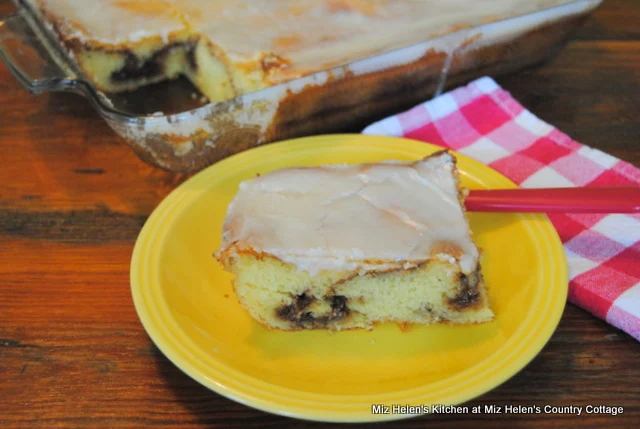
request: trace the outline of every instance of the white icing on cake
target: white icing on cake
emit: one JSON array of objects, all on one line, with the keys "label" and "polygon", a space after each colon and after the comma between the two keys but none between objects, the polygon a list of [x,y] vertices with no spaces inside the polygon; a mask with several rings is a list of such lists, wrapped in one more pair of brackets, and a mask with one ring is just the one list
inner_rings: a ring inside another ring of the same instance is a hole
[{"label": "white icing on cake", "polygon": [[135,43],[148,38],[161,37],[167,44],[169,35],[186,29],[180,13],[171,6],[170,2],[163,0],[28,0],[51,18],[55,18],[62,26],[60,29],[66,38],[75,38],[81,41],[90,42],[97,42],[107,45],[116,45],[129,42]]},{"label": "white icing on cake", "polygon": [[455,167],[453,158],[448,152],[414,163],[390,163],[283,169],[243,182],[235,198],[230,205],[224,225],[222,250],[234,245],[238,249],[267,253],[313,274],[323,270],[379,270],[409,268],[433,258],[450,262],[453,256],[439,250],[444,242],[461,251],[461,255],[455,256],[463,272],[470,273],[477,267],[478,250],[470,237],[470,231],[458,198],[457,181],[452,171]]},{"label": "white icing on cake", "polygon": [[288,62],[284,65],[270,69],[267,78],[271,84],[410,45],[462,28],[515,16],[570,2],[573,0],[278,0],[28,0],[64,23],[65,35],[84,41],[116,45],[126,42],[134,43],[148,38],[160,36],[165,41],[171,33],[186,31],[203,36],[220,49],[230,61],[241,67],[245,64],[258,64],[266,56],[274,54]]},{"label": "white icing on cake", "polygon": [[249,61],[259,53],[273,53],[290,61],[288,66],[270,71],[269,80],[277,82],[411,45],[457,29],[519,15],[569,2],[570,0],[346,0],[234,0],[227,1],[175,0],[194,28],[222,49],[236,62]]}]

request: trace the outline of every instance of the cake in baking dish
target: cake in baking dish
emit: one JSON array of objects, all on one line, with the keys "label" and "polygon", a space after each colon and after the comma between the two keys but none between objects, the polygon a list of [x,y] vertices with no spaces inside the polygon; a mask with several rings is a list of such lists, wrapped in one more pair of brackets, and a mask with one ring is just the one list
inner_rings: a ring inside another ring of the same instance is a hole
[{"label": "cake in baking dish", "polygon": [[150,83],[185,75],[212,101],[220,101],[319,71],[417,43],[467,27],[522,14],[571,1],[567,0],[484,0],[257,0],[20,0],[32,7],[63,44],[79,66],[99,89],[110,92],[131,90]]},{"label": "cake in baking dish", "polygon": [[489,306],[479,260],[479,250],[471,239],[463,205],[464,194],[460,186],[455,157],[447,152],[441,152],[413,163],[391,162],[350,166],[333,166],[281,169],[244,182],[229,207],[223,228],[222,246],[214,255],[227,271],[234,275],[234,289],[240,302],[253,318],[266,327],[284,330],[369,328],[377,323],[390,321],[402,324],[421,324],[444,323],[461,324],[487,322],[494,318]]}]

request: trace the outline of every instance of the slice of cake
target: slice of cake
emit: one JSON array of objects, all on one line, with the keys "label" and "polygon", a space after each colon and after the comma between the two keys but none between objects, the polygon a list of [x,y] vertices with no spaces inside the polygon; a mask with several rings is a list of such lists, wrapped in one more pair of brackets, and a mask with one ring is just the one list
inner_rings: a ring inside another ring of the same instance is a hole
[{"label": "slice of cake", "polygon": [[414,163],[389,162],[376,164],[283,169],[243,182],[229,209],[224,223],[221,249],[214,255],[227,271],[235,275],[234,286],[238,299],[252,317],[266,327],[286,330],[367,328],[376,323],[390,321],[402,324],[477,323],[492,320],[479,262],[479,250],[472,241],[463,206],[463,192],[460,187],[455,159],[449,152],[441,152]]}]

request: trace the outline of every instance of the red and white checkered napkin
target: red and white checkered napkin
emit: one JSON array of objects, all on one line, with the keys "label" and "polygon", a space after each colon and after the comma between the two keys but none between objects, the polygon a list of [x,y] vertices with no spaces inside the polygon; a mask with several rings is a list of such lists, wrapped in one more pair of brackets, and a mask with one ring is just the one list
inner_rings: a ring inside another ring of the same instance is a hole
[{"label": "red and white checkered napkin", "polygon": [[[395,116],[387,118],[366,128],[363,134],[400,136],[441,145],[476,159],[490,166],[521,186],[530,188],[588,186],[640,185],[640,171],[633,166],[602,152],[580,144],[526,110],[491,78],[484,77]],[[616,214],[567,214],[549,214],[563,243],[569,266],[569,301],[587,310],[640,340],[640,215]]]}]

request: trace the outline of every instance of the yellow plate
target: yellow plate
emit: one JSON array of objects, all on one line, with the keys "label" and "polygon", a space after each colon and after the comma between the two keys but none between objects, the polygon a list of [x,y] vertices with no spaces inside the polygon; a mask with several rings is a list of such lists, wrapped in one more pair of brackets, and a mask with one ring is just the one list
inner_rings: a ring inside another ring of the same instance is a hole
[{"label": "yellow plate", "polygon": [[[523,368],[544,347],[560,320],[567,294],[567,270],[560,239],[546,216],[527,214],[469,214],[475,242],[484,250],[483,268],[496,321],[487,324],[468,326],[414,326],[404,333],[394,324],[381,325],[370,331],[327,332],[323,331],[285,332],[266,330],[253,321],[237,303],[229,278],[212,256],[220,243],[223,218],[240,182],[261,173],[292,166],[371,162],[391,159],[416,160],[441,148],[405,139],[354,135],[333,135],[293,140],[252,149],[213,165],[174,190],[150,216],[136,243],[131,266],[131,286],[136,309],[148,334],[163,353],[189,376],[221,395],[265,411],[305,419],[340,422],[357,422],[399,419],[434,410],[430,405],[461,404],[494,388]],[[510,188],[516,186],[493,169],[458,154],[463,185],[469,188]],[[374,404],[389,406],[389,414],[373,413]],[[416,409],[394,410],[393,405],[414,405]]]}]

